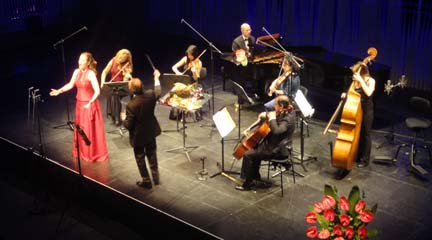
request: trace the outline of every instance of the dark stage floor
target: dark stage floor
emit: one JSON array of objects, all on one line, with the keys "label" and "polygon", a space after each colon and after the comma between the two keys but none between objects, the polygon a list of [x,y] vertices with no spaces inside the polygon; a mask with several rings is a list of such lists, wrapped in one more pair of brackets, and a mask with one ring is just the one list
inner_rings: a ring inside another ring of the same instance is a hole
[{"label": "dark stage floor", "polygon": [[[355,168],[343,180],[335,179],[335,170],[330,164],[329,142],[334,141],[334,134],[321,135],[326,122],[317,118],[309,119],[307,128],[310,135],[305,137],[304,151],[305,157],[312,156],[318,157],[316,161],[305,161],[304,168],[299,164],[295,164],[296,170],[305,177],[296,177],[295,185],[290,174],[284,174],[284,196],[281,197],[279,177],[270,179],[273,185],[267,188],[261,188],[248,192],[239,192],[234,189],[235,183],[224,176],[208,177],[220,171],[218,166],[222,161],[220,135],[216,130],[205,126],[212,124],[209,117],[211,112],[205,107],[204,120],[196,122],[187,117],[185,146],[199,146],[190,153],[191,162],[182,150],[174,153],[166,150],[183,146],[181,131],[165,132],[157,138],[161,180],[161,184],[150,190],[139,189],[135,184],[139,177],[132,150],[129,145],[127,131],[122,137],[119,130],[106,119],[105,126],[109,152],[109,161],[102,163],[82,163],[83,174],[103,184],[165,212],[223,239],[306,239],[305,232],[308,225],[304,219],[309,207],[322,198],[324,183],[336,185],[341,194],[347,194],[353,185],[358,185],[363,192],[368,204],[378,203],[378,210],[374,220],[368,227],[379,229],[381,239],[426,239],[431,232],[429,217],[432,213],[430,205],[432,198],[430,175],[421,177],[409,171],[409,160],[405,153],[408,148],[402,150],[395,165],[372,164],[364,169]],[[66,121],[65,101],[46,97],[44,103],[40,103],[42,141],[47,157],[68,168],[77,170],[77,165],[71,156],[72,131],[67,128],[54,129],[53,127]],[[36,126],[26,126],[27,116],[25,110],[3,116],[2,123],[1,136],[25,147],[38,147],[39,138]],[[388,125],[377,123],[373,137],[373,156],[382,155],[392,156],[398,145],[387,144],[386,136],[390,129]],[[236,123],[237,113],[234,107],[236,96],[229,91],[222,91],[221,79],[217,76],[214,86],[215,98],[215,110],[225,105]],[[158,104],[156,113],[163,130],[176,130],[176,122],[168,119],[169,107]],[[231,156],[235,141],[226,141],[224,160],[226,171],[240,171],[241,161],[233,161]],[[241,125],[242,129],[250,125],[256,117],[261,107],[251,109],[244,108],[241,112]],[[410,134],[400,120],[394,124],[395,142],[409,142]],[[425,151],[420,151],[418,155],[418,162],[428,171],[432,171],[432,166]],[[300,145],[300,128],[297,128],[294,137],[296,156],[299,157]],[[15,228],[5,228],[4,236],[15,238],[21,235]],[[311,89],[309,97],[312,103],[319,101],[320,95],[325,93]],[[209,175],[201,181],[198,173],[202,168],[202,157]],[[235,128],[226,139],[230,139],[238,137]],[[95,239],[111,238],[97,233],[93,233]],[[266,176],[266,167],[262,167],[261,175]],[[105,99],[101,96],[100,101],[105,107]],[[82,236],[93,235],[85,230]],[[75,108],[71,96],[71,109]],[[65,225],[70,224],[82,225],[67,221]],[[384,142],[380,149],[374,147]]]}]

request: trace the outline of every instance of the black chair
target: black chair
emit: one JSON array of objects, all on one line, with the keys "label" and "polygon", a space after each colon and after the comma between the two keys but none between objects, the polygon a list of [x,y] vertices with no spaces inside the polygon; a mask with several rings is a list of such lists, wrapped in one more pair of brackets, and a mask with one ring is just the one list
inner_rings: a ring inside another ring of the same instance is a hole
[{"label": "black chair", "polygon": [[292,145],[291,141],[286,141],[282,143],[281,144],[280,149],[280,153],[273,158],[264,160],[268,162],[267,181],[270,182],[270,171],[273,166],[273,170],[274,170],[278,169],[278,173],[280,176],[280,181],[281,195],[283,198],[283,172],[289,171],[292,172],[293,179],[294,185],[295,183],[295,177],[296,173],[294,169],[294,166],[292,158]]},{"label": "black chair", "polygon": [[[420,114],[431,115],[431,104],[429,100],[419,97],[415,96],[410,98],[409,104],[412,110],[413,110],[419,115],[414,117],[409,117],[405,119],[405,124],[409,130],[413,132],[413,139],[410,145],[410,166],[414,169],[419,173],[424,175],[428,172],[419,165],[417,165],[415,159],[418,147],[417,144],[417,136],[422,134],[425,139],[424,129],[425,130],[431,127],[431,121]],[[396,162],[399,152],[400,148],[408,145],[402,143],[398,148],[395,155],[394,162]],[[428,150],[429,154],[429,160],[432,161],[430,148],[426,145],[423,145],[422,148]]]}]

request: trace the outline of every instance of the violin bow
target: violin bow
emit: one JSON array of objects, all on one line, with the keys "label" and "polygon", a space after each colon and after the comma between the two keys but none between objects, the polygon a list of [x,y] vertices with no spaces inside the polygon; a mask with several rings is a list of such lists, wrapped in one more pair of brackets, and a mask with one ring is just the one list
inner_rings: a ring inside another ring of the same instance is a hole
[{"label": "violin bow", "polygon": [[157,70],[156,69],[151,59],[148,54],[146,54],[146,58],[147,58],[153,70]]},{"label": "violin bow", "polygon": [[112,82],[122,71],[123,73],[123,71],[129,64],[129,62],[127,62],[120,70],[114,77],[113,76],[109,82]]},{"label": "violin bow", "polygon": [[[203,52],[195,59],[198,59],[205,53],[207,49],[203,50]],[[192,67],[189,67],[183,71],[182,74],[183,75]]]}]

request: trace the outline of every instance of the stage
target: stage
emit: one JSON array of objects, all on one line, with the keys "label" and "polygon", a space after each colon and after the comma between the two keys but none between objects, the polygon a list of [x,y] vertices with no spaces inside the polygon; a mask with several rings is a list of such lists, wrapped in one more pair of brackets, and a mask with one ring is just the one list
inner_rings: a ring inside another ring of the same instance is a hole
[{"label": "stage", "polygon": [[[373,163],[362,169],[355,167],[344,179],[336,180],[336,170],[330,163],[330,143],[334,142],[335,134],[322,134],[327,121],[318,117],[331,108],[321,111],[319,106],[335,104],[327,101],[322,90],[310,88],[308,99],[316,109],[316,117],[312,116],[304,127],[304,160],[313,155],[318,160],[300,162],[300,128],[298,124],[294,133],[295,169],[305,177],[297,176],[295,185],[291,174],[284,173],[284,197],[281,196],[279,176],[272,178],[273,171],[269,172],[272,186],[241,193],[234,189],[236,183],[227,177],[218,174],[223,158],[225,171],[240,172],[241,161],[231,159],[238,132],[236,127],[225,139],[223,157],[221,138],[216,128],[212,128],[211,111],[205,104],[203,120],[197,122],[190,116],[186,117],[185,146],[199,146],[189,152],[190,162],[183,150],[171,153],[166,150],[183,147],[182,130],[177,131],[176,122],[168,119],[170,107],[162,105],[156,106],[156,115],[164,131],[157,139],[159,167],[161,184],[150,190],[140,188],[134,183],[140,178],[126,130],[121,131],[105,117],[106,101],[103,96],[99,97],[104,114],[109,161],[98,163],[81,162],[82,173],[85,177],[84,191],[87,197],[96,199],[81,199],[82,202],[91,201],[90,207],[79,203],[67,211],[57,233],[55,227],[70,197],[74,195],[73,184],[79,178],[77,162],[71,156],[73,132],[67,126],[55,128],[67,121],[66,102],[70,104],[72,120],[74,113],[74,93],[55,98],[43,95],[44,102],[38,103],[40,114],[40,136],[37,115],[28,117],[25,108],[3,115],[1,133],[3,145],[18,152],[17,156],[40,155],[40,143],[45,151],[37,163],[20,158],[3,157],[2,179],[3,191],[26,192],[27,204],[8,200],[9,204],[21,204],[17,211],[7,211],[11,219],[32,218],[31,224],[15,225],[16,221],[6,221],[1,236],[7,239],[19,237],[23,228],[34,229],[42,228],[36,219],[51,216],[43,231],[33,231],[63,238],[70,236],[97,239],[110,239],[120,237],[113,229],[119,227],[119,232],[131,238],[140,238],[151,232],[167,234],[168,238],[175,236],[175,231],[168,234],[174,226],[185,231],[179,231],[177,236],[189,236],[193,239],[306,239],[305,231],[309,225],[304,219],[311,206],[322,199],[324,184],[329,184],[337,187],[341,195],[347,195],[353,185],[358,185],[368,205],[378,203],[378,211],[368,229],[379,229],[381,239],[426,239],[431,233],[429,217],[432,213],[430,205],[432,194],[430,175],[420,176],[409,169],[408,148],[402,148],[396,164],[385,165]],[[380,155],[393,156],[400,142],[409,142],[411,135],[401,120],[407,112],[399,110],[395,119],[393,132],[381,117],[391,112],[387,103],[378,99],[376,105],[377,112],[374,127],[372,157]],[[118,206],[127,208],[127,204],[109,206],[113,193],[116,199],[127,199],[134,204],[135,213],[142,211],[150,216],[163,215],[157,219],[172,224],[158,225],[147,229],[139,224],[140,220],[135,216],[116,218],[113,209],[119,211]],[[227,91],[222,91],[221,77],[216,75],[213,84],[215,111],[225,107],[238,126],[237,98],[228,84]],[[51,196],[46,203],[51,210],[43,216],[31,216],[24,213],[33,207],[31,199],[36,198],[42,191]],[[241,107],[241,131],[254,121],[263,107],[259,105],[253,108]],[[417,153],[417,162],[431,173],[432,167],[425,150]],[[95,218],[75,216],[76,222],[68,219],[82,210]],[[35,182],[31,175],[46,179],[34,191]],[[396,144],[390,144],[385,136],[394,133]],[[264,180],[267,175],[267,166],[261,166],[261,175]],[[102,224],[97,224],[100,212],[104,212]],[[206,89],[211,90],[211,82],[207,78]],[[203,163],[208,175],[201,175]],[[75,232],[74,228],[93,230]],[[98,207],[97,201],[106,202]],[[239,179],[239,175],[231,174],[234,178]],[[116,223],[108,224],[108,220]]]}]

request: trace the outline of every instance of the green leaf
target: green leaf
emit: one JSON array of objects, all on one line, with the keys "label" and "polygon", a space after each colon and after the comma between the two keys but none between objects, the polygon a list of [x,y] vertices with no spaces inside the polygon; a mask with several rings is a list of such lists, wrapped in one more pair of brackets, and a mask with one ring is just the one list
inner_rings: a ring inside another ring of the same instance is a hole
[{"label": "green leaf", "polygon": [[358,186],[356,185],[354,186],[353,186],[349,194],[348,201],[350,206],[350,210],[349,210],[351,215],[354,216],[356,214],[355,210],[355,206],[359,200],[360,198],[360,191]]},{"label": "green leaf", "polygon": [[334,186],[330,186],[332,185],[325,184],[324,189],[324,191],[325,195],[329,195],[333,197],[336,200],[338,200],[337,192],[337,188]]},{"label": "green leaf", "polygon": [[329,221],[326,220],[323,215],[319,214],[316,214],[317,221],[320,225],[323,229],[324,228],[328,229],[329,225]]}]

